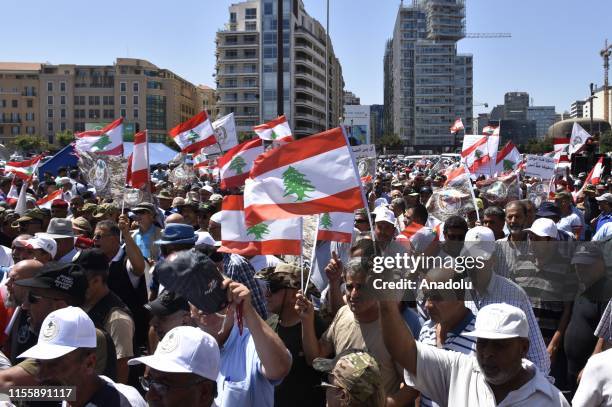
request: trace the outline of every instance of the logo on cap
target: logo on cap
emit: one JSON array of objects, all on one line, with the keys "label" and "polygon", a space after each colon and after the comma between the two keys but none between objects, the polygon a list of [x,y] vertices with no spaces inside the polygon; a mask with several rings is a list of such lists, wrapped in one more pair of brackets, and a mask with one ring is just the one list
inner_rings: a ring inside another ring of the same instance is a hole
[{"label": "logo on cap", "polygon": [[59,329],[56,323],[52,320],[51,320],[43,327],[42,334],[42,339],[46,341],[50,341],[57,336]]},{"label": "logo on cap", "polygon": [[174,332],[170,332],[163,338],[159,345],[159,351],[165,353],[170,353],[174,351],[178,346],[180,341],[180,337]]},{"label": "logo on cap", "polygon": [[61,275],[56,278],[54,283],[56,287],[62,290],[68,290],[73,286],[74,280],[71,276]]}]

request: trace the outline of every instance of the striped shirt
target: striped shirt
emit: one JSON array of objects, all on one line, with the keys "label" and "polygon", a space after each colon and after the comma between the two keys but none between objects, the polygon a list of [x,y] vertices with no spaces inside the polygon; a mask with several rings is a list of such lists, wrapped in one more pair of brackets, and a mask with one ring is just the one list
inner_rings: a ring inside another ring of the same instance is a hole
[{"label": "striped shirt", "polygon": [[[474,330],[475,318],[474,314],[468,309],[465,318],[451,331],[447,333],[446,339],[442,345],[442,348],[449,351],[453,351],[469,355],[474,354],[476,350],[476,339],[466,336],[465,333],[470,332]],[[436,331],[437,323],[429,319],[422,327],[419,337],[419,342],[430,346],[437,347],[437,335]],[[424,394],[421,394],[420,406],[434,407],[439,405]],[[407,385],[412,386],[415,384],[411,382],[409,375],[405,375],[404,379]]]},{"label": "striped shirt", "polygon": [[529,327],[529,336],[530,346],[526,357],[535,364],[544,375],[548,375],[550,370],[550,358],[532,308],[529,298],[523,289],[515,283],[494,273],[491,273],[491,278],[488,286],[485,292],[481,294],[477,293],[475,289],[466,291],[465,304],[475,314],[483,307],[490,304],[502,303],[506,303],[521,309],[526,314]]},{"label": "striped shirt", "polygon": [[612,300],[610,300],[607,305],[603,313],[600,321],[594,333],[594,335],[598,337],[603,339],[608,342],[612,342]]}]

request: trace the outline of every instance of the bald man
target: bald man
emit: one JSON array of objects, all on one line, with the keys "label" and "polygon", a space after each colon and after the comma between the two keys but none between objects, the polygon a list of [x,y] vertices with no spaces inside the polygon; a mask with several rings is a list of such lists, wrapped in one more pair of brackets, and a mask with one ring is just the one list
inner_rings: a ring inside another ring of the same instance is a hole
[{"label": "bald man", "polygon": [[184,224],[186,223],[184,218],[182,215],[177,213],[174,213],[165,218],[165,225],[173,223]]},{"label": "bald man", "polygon": [[5,301],[5,306],[10,307],[16,307],[13,319],[13,324],[9,333],[9,337],[4,348],[4,352],[14,365],[16,362],[16,356],[28,349],[37,343],[37,335],[31,328],[28,319],[28,313],[22,310],[21,306],[28,294],[28,289],[15,284],[16,281],[32,278],[36,274],[42,269],[43,263],[33,259],[29,259],[20,261],[11,268],[8,279],[6,284],[8,293],[7,299]]}]

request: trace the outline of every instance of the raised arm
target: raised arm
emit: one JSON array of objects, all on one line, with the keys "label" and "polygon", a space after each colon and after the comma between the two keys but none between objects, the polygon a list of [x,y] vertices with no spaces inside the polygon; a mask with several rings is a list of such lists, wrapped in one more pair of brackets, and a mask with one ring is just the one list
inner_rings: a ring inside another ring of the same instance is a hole
[{"label": "raised arm", "polygon": [[326,357],[330,356],[333,350],[332,346],[322,338],[319,341],[316,336],[314,317],[314,308],[311,302],[303,296],[300,291],[296,296],[296,303],[295,308],[301,320],[302,328],[302,343],[304,354],[307,364],[312,365],[313,360],[318,357]]},{"label": "raised arm", "polygon": [[415,339],[410,330],[402,318],[395,301],[380,301],[380,313],[383,339],[386,347],[391,357],[411,374],[416,376],[417,356],[417,349]]}]

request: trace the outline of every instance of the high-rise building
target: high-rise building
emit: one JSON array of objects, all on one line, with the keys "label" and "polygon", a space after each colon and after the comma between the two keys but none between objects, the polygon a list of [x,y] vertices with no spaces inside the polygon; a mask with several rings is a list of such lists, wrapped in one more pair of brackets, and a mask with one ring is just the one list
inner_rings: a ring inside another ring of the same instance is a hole
[{"label": "high-rise building", "polygon": [[[150,141],[164,141],[168,130],[202,110],[202,97],[196,86],[170,71],[160,68],[145,60],[119,57],[113,65],[37,64],[22,64],[0,63],[0,118],[9,120],[20,119],[14,123],[0,126],[0,139],[5,142],[21,134],[36,134],[53,144],[57,132],[70,131],[77,132],[109,123],[120,117],[125,118],[125,129],[128,136],[136,131],[148,129]],[[15,97],[4,97],[5,90],[19,90],[20,100]]]},{"label": "high-rise building", "polygon": [[583,109],[585,105],[586,102],[583,100],[576,100],[571,104],[570,111],[570,117],[573,118],[582,118],[583,116]]},{"label": "high-rise building", "polygon": [[[605,119],[604,110],[604,92],[603,87],[600,87],[595,90],[593,102],[593,113],[592,115],[594,119]],[[583,107],[583,118],[591,118],[591,102],[587,100]],[[609,105],[608,103],[609,110],[608,117],[608,121],[612,124],[612,86],[608,91]]]},{"label": "high-rise building", "polygon": [[348,91],[344,91],[344,105],[360,105],[360,98],[356,96],[353,92]]},{"label": "high-rise building", "polygon": [[555,106],[529,106],[527,109],[527,121],[535,121],[536,127],[536,136],[539,138],[544,138],[547,132],[549,127],[557,121],[555,109]]},{"label": "high-rise building", "polygon": [[504,119],[513,120],[527,120],[527,109],[529,106],[529,94],[526,92],[509,92],[504,95]]},{"label": "high-rise building", "polygon": [[[448,130],[456,118],[462,118],[467,134],[472,132],[473,101],[473,61],[471,55],[457,55],[457,42],[465,36],[465,7],[464,0],[416,0],[409,6],[399,6],[391,44],[387,43],[385,54],[385,103],[392,115],[393,131],[414,150],[440,150],[454,145],[454,138]],[[388,100],[389,92],[392,88],[393,95]],[[391,64],[386,63],[391,58]]]},{"label": "high-rise building", "polygon": [[394,134],[393,105],[394,100],[393,93],[393,40],[389,39],[386,43],[383,62],[384,70],[384,99],[383,103],[384,107],[383,122],[383,135],[390,135]]},{"label": "high-rise building", "polygon": [[374,144],[383,136],[384,128],[384,105],[375,104],[370,106],[370,113],[371,123],[370,127],[371,137],[371,143]]},{"label": "high-rise building", "polygon": [[[217,33],[217,64],[216,71],[219,115],[235,112],[238,133],[250,133],[252,126],[274,119],[278,115],[277,100],[277,23],[278,13],[276,0],[250,0],[230,6],[230,21],[225,28]],[[344,84],[340,63],[334,54],[332,43],[320,22],[308,15],[301,0],[283,0],[283,14],[282,18],[283,36],[283,111],[297,137],[313,134],[338,125],[343,112]],[[326,44],[328,53],[328,74],[326,79]]]}]

